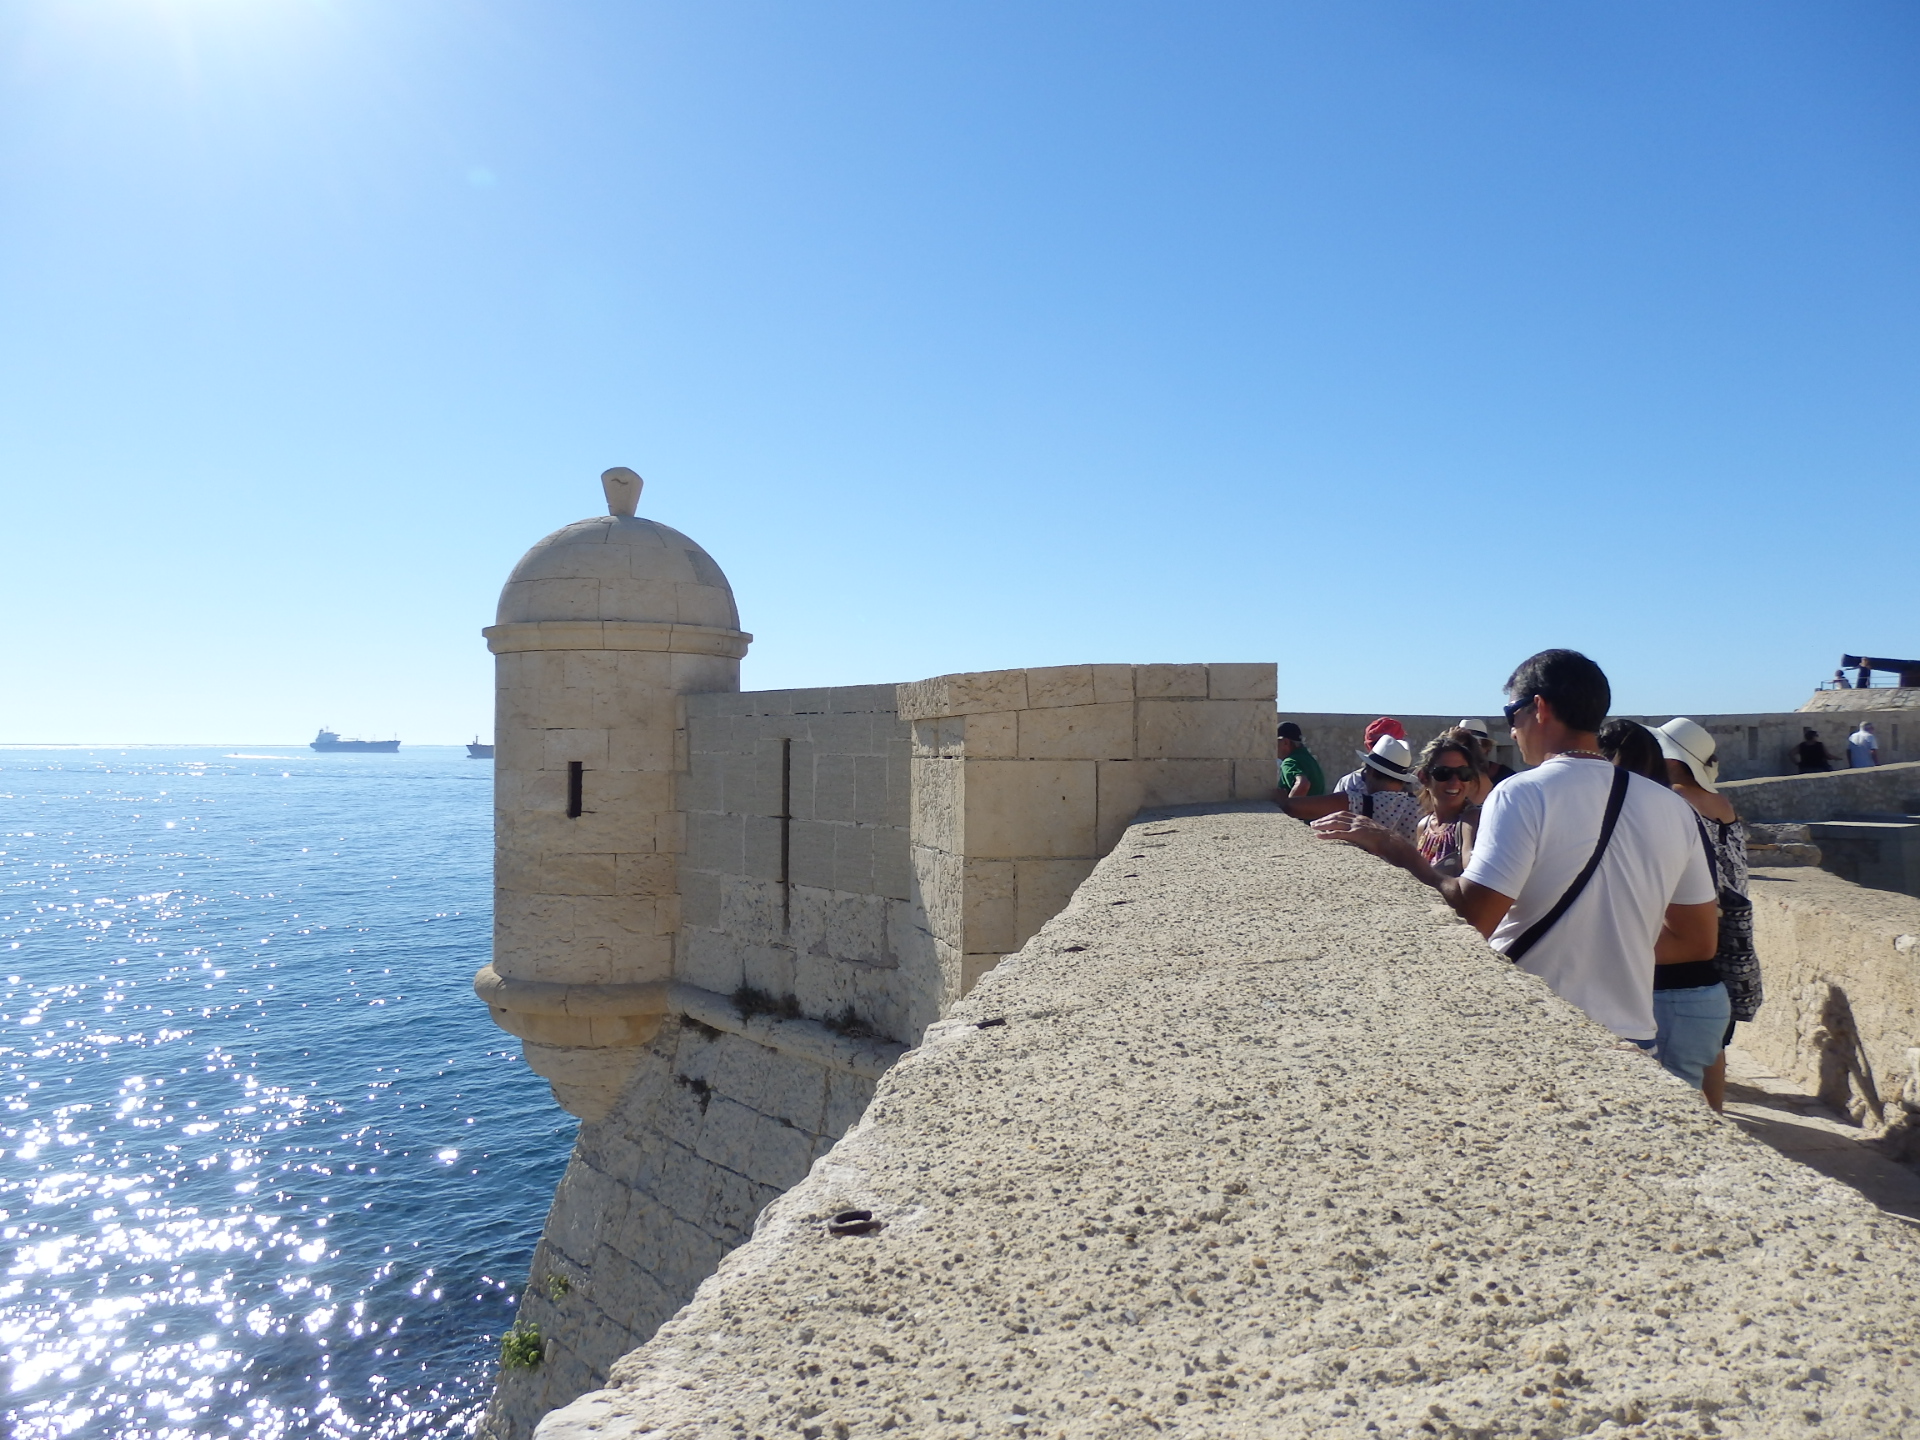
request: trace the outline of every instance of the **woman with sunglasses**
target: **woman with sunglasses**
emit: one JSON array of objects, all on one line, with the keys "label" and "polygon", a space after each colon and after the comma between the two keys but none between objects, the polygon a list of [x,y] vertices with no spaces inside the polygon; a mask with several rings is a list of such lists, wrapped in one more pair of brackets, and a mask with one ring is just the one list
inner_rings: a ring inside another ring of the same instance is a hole
[{"label": "woman with sunglasses", "polygon": [[1441,876],[1459,877],[1470,859],[1486,778],[1474,736],[1461,728],[1444,731],[1424,748],[1417,774],[1424,785],[1419,799],[1424,812],[1418,824],[1417,842],[1422,858]]}]

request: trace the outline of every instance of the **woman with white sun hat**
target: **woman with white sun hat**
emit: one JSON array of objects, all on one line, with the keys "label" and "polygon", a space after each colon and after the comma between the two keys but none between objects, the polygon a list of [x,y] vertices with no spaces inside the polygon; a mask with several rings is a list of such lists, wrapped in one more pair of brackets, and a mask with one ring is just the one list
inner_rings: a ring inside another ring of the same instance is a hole
[{"label": "woman with white sun hat", "polygon": [[[1656,972],[1655,1010],[1659,1028],[1655,1054],[1671,1069],[1686,1076],[1706,1056],[1697,1084],[1715,1111],[1724,1107],[1726,1049],[1737,1022],[1753,1020],[1762,998],[1759,968],[1752,942],[1752,915],[1748,892],[1748,861],[1744,828],[1730,800],[1718,791],[1717,746],[1711,733],[1690,718],[1679,717],[1651,730],[1665,757],[1671,787],[1694,807],[1718,889],[1721,909],[1719,947],[1715,960],[1692,966],[1659,967]],[[1724,1003],[1712,991],[1725,990]]]}]

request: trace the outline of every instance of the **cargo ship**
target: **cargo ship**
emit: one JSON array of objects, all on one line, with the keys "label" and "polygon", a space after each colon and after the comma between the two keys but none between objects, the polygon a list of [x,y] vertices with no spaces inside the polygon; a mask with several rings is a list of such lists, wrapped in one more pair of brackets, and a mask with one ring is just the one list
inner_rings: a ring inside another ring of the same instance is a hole
[{"label": "cargo ship", "polygon": [[468,757],[474,759],[494,759],[494,745],[479,742],[476,734],[475,739],[467,745]]},{"label": "cargo ship", "polygon": [[352,739],[343,739],[335,732],[322,728],[309,746],[316,751],[327,753],[396,753],[401,745],[398,740],[375,741]]}]

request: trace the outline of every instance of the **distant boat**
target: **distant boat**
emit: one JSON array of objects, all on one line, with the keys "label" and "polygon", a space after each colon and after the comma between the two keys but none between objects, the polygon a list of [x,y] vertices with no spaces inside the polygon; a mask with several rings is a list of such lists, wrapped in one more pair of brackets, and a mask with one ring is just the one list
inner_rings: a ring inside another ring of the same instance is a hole
[{"label": "distant boat", "polygon": [[397,753],[401,743],[397,740],[377,741],[343,739],[335,732],[322,728],[310,746],[313,750],[325,753]]},{"label": "distant boat", "polygon": [[481,744],[476,736],[474,740],[467,745],[469,758],[476,759],[492,759],[494,755],[494,746],[490,744]]}]

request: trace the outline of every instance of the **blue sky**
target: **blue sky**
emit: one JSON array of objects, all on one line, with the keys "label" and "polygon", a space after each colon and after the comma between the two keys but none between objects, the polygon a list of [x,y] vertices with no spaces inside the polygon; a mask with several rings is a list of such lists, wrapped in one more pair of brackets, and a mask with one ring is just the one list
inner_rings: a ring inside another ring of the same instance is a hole
[{"label": "blue sky", "polygon": [[513,560],[544,533],[599,509],[598,471],[627,463],[649,479],[641,511],[694,535],[731,575],[754,644],[747,687],[896,680],[955,670],[1066,662],[1277,659],[1289,709],[1487,713],[1514,661],[1549,644],[1586,648],[1610,670],[1622,711],[1792,709],[1844,651],[1920,652],[1913,588],[1920,517],[1920,11],[1910,4],[1092,3],[448,3],[444,0],[15,0],[0,10],[0,741],[295,741],[322,724],[425,743],[489,729],[492,667],[479,636]]}]

